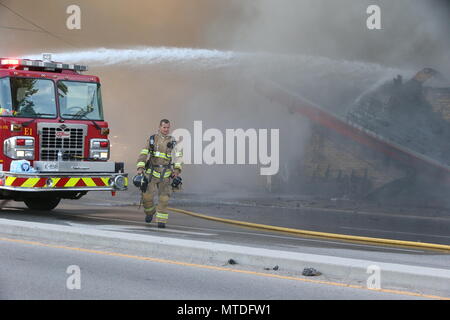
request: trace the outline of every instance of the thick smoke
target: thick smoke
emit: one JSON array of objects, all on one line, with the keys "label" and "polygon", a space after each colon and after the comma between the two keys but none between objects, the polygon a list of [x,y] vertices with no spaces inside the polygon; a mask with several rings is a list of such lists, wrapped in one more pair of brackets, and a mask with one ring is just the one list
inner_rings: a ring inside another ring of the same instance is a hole
[{"label": "thick smoke", "polygon": [[[293,54],[303,54],[355,61],[371,62],[398,68],[421,68],[427,66],[450,71],[450,39],[448,35],[450,28],[450,4],[446,1],[432,0],[428,1],[414,0],[363,0],[359,1],[349,0],[282,0],[278,1],[264,0],[255,0],[242,3],[248,19],[242,22],[239,29],[228,39],[235,50],[260,51]],[[367,6],[376,4],[381,8],[381,22],[382,30],[367,30],[366,21],[369,16],[366,12]],[[211,38],[222,41],[221,37],[211,34]]]},{"label": "thick smoke", "polygon": [[[32,0],[4,0],[1,2],[28,20],[23,19],[5,8],[0,6],[0,26],[17,28],[13,29],[0,28],[2,40],[1,54],[14,55],[27,54],[36,50],[45,51],[55,51],[105,47],[123,48],[140,46],[202,48],[256,52],[256,51],[323,56],[330,58],[371,62],[393,67],[424,67],[449,68],[449,54],[450,6],[446,0],[357,0],[278,0],[219,1],[199,0],[184,1],[172,0],[152,0],[148,1],[132,0],[126,2],[115,0],[77,1],[82,13],[81,30],[67,30],[66,25],[66,8],[74,3],[69,0],[41,0],[38,7]],[[382,30],[367,30],[366,25],[366,8],[374,3],[381,7]],[[38,26],[50,33],[45,33]]]}]

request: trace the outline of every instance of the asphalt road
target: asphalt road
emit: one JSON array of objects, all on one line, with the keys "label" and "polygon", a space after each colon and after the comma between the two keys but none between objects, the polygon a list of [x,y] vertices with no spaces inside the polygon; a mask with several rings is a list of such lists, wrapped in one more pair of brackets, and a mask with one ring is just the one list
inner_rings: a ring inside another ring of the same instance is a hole
[{"label": "asphalt road", "polygon": [[80,202],[67,200],[62,202],[58,208],[50,212],[30,211],[21,203],[12,202],[0,211],[0,217],[10,219],[25,221],[40,222],[95,229],[154,235],[221,243],[258,247],[269,249],[327,255],[392,263],[396,263],[438,268],[447,268],[450,264],[450,254],[446,252],[439,252],[428,250],[404,247],[387,246],[320,238],[299,236],[285,233],[261,230],[211,221],[173,212],[169,216],[169,222],[166,229],[157,229],[155,223],[149,224],[145,223],[142,207],[139,211],[138,206],[121,206],[120,202],[107,204],[103,203]]},{"label": "asphalt road", "polygon": [[[287,278],[274,278],[264,274],[265,270],[249,270],[239,273],[228,270],[189,266],[183,263],[169,264],[111,255],[106,255],[14,242],[1,241],[0,252],[0,298],[5,299],[404,299],[417,298],[412,296],[344,287],[331,283],[308,282],[298,278],[292,279],[282,271],[270,273]],[[120,202],[110,202],[70,201],[66,200],[53,212],[28,211],[23,204],[11,202],[0,211],[0,217],[13,220],[38,222],[86,228],[163,236],[182,239],[189,239],[287,251],[310,253],[377,261],[447,269],[450,264],[449,253],[409,248],[356,243],[319,238],[303,237],[290,234],[252,229],[197,218],[177,213],[170,213],[169,223],[167,229],[157,229],[154,223],[146,225],[142,210],[134,206],[127,206]],[[68,290],[66,284],[68,277],[67,268],[73,265],[81,267],[81,289]]]},{"label": "asphalt road", "polygon": [[193,299],[208,300],[212,299],[233,300],[264,299],[262,300],[303,299],[413,299],[418,298],[403,295],[348,287],[329,284],[313,283],[299,279],[277,278],[253,272],[235,272],[230,269],[222,270],[184,264],[173,264],[142,260],[137,258],[107,255],[28,244],[0,241],[0,299],[110,299],[189,300]]},{"label": "asphalt road", "polygon": [[[365,203],[354,203],[350,201],[328,201],[308,200],[300,195],[293,196],[264,194],[250,195],[224,195],[210,194],[209,195],[182,193],[175,193],[171,200],[171,206],[222,218],[283,227],[330,233],[428,243],[450,245],[450,211],[444,209],[407,207],[380,207]],[[107,193],[91,193],[84,197],[81,202],[107,205],[111,203],[134,204],[138,203],[139,195],[136,188],[132,187],[128,191],[119,193],[113,198]]]}]

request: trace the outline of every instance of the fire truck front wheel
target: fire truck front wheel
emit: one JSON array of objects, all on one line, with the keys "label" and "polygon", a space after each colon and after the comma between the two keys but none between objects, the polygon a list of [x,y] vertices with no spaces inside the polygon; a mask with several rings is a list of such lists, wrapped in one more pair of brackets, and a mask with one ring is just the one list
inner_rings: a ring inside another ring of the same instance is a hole
[{"label": "fire truck front wheel", "polygon": [[28,199],[25,199],[24,201],[26,205],[29,209],[36,210],[50,211],[57,207],[61,199],[59,198],[32,198]]}]

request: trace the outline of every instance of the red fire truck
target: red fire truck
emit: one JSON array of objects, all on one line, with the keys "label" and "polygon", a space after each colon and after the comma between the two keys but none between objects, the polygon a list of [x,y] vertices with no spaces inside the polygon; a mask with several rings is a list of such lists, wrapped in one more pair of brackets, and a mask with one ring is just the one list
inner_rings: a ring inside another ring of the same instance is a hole
[{"label": "red fire truck", "polygon": [[0,143],[4,144],[0,157],[0,199],[7,200],[23,201],[29,209],[52,210],[57,206],[61,199],[78,199],[90,191],[108,191],[113,192],[127,189],[128,182],[123,163],[108,161],[110,157],[110,148],[108,123],[104,121],[99,77],[81,74],[87,70],[87,66],[51,62],[51,56],[46,55],[43,60],[0,58]]}]

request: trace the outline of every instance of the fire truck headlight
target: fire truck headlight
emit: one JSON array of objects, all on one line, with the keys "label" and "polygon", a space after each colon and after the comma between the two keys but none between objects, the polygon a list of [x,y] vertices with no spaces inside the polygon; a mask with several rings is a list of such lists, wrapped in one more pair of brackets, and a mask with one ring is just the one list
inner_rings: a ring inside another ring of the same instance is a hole
[{"label": "fire truck headlight", "polygon": [[27,137],[19,136],[15,136],[17,137],[12,137],[4,140],[4,154],[8,157],[13,159],[17,159],[34,160],[34,148],[35,142],[33,137],[25,136]]},{"label": "fire truck headlight", "polygon": [[97,160],[108,160],[109,156],[109,152],[91,151],[91,158]]},{"label": "fire truck headlight", "polygon": [[98,160],[108,160],[109,158],[110,149],[109,140],[105,139],[91,139],[90,144],[90,158]]}]

